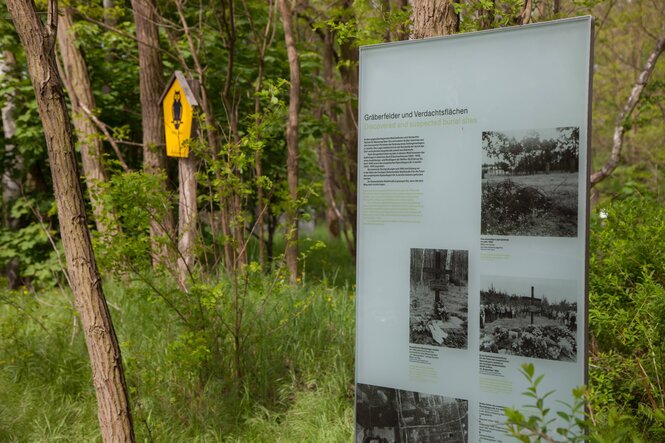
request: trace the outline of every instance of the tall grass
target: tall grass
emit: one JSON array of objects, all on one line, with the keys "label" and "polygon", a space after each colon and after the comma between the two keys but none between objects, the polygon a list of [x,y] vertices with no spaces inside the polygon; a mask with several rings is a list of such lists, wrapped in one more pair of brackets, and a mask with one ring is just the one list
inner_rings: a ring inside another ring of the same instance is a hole
[{"label": "tall grass", "polygon": [[[232,337],[222,325],[232,323],[233,315],[229,282],[223,279],[200,284],[188,295],[156,277],[152,282],[190,319],[188,325],[153,289],[138,280],[106,281],[104,287],[122,349],[138,441],[321,442],[350,441],[352,434],[354,303],[354,292],[348,269],[332,249],[310,251],[303,283],[290,287],[278,274],[266,276],[253,275],[243,296],[244,340],[242,351],[242,378],[235,375]],[[4,291],[0,303],[0,441],[99,441],[95,397],[82,333],[72,336],[74,316],[69,295],[59,291],[29,293]],[[343,265],[332,266],[328,259]]]}]

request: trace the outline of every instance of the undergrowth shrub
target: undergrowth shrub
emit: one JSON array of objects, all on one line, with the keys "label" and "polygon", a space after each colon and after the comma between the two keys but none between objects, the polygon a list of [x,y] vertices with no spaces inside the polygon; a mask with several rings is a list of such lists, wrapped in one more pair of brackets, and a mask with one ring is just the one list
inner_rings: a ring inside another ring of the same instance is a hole
[{"label": "undergrowth shrub", "polygon": [[645,196],[615,202],[604,207],[592,219],[590,243],[590,265],[589,290],[590,294],[589,325],[591,333],[590,374],[591,404],[602,420],[620,414],[625,422],[629,418],[632,424],[647,440],[656,441],[665,439],[665,424],[661,417],[665,409],[665,359],[665,247],[665,209],[659,201]]}]

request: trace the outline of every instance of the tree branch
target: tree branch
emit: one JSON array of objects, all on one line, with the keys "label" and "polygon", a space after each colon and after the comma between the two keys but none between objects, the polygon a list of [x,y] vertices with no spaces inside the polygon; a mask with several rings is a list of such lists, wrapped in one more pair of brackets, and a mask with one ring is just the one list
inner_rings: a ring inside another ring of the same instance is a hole
[{"label": "tree branch", "polygon": [[122,168],[126,172],[130,172],[131,170],[125,161],[117,144],[115,140],[111,135],[106,127],[106,125],[97,118],[91,110],[81,103],[79,103],[79,106],[88,117],[99,130],[103,133],[111,145],[115,153]]},{"label": "tree branch", "polygon": [[640,74],[637,81],[634,85],[626,103],[623,109],[616,119],[613,137],[613,145],[610,158],[601,169],[591,174],[590,185],[592,187],[608,176],[615,170],[619,163],[622,148],[626,122],[627,122],[640,100],[643,92],[654,69],[658,59],[665,49],[665,37],[661,37],[656,46],[649,56],[643,70]]},{"label": "tree branch", "polygon": [[[137,44],[142,44],[146,46],[157,50],[174,60],[179,61],[178,57],[172,52],[165,49],[140,40],[134,36],[120,29],[116,26],[112,26],[96,19],[76,8],[73,8],[80,17],[86,21],[87,21],[127,39],[137,42]],[[163,23],[157,24],[165,28],[169,26]]]}]

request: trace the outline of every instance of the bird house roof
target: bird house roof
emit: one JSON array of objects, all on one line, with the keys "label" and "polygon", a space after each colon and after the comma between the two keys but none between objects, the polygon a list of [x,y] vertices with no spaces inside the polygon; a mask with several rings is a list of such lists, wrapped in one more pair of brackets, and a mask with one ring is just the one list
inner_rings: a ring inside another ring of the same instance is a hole
[{"label": "bird house roof", "polygon": [[177,80],[185,95],[187,100],[191,106],[198,107],[199,103],[197,99],[197,95],[195,93],[191,88],[190,84],[182,72],[176,70],[172,75],[169,80],[159,100],[160,105],[162,104],[164,99],[169,91]]}]

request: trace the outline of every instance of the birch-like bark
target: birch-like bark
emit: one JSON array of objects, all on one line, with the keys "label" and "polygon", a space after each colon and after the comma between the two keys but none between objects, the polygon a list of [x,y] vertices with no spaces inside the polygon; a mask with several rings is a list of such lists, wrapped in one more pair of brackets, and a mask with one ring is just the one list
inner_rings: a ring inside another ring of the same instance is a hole
[{"label": "birch-like bark", "polygon": [[298,168],[299,158],[298,132],[299,128],[300,93],[300,70],[297,50],[295,42],[291,7],[286,0],[278,0],[277,4],[281,14],[290,71],[290,91],[289,96],[288,119],[286,131],[287,155],[287,182],[291,206],[287,214],[286,230],[285,235],[286,243],[285,252],[286,264],[290,274],[290,283],[296,283],[298,276],[298,215],[296,205],[298,197],[298,186],[299,172]]},{"label": "birch-like bark", "polygon": [[6,0],[7,7],[26,54],[28,68],[35,94],[46,140],[61,233],[69,277],[83,328],[90,360],[93,382],[96,392],[101,435],[104,442],[134,442],[134,437],[130,407],[120,350],[98,272],[87,222],[71,128],[64,99],[62,84],[56,64],[55,51],[57,24],[57,1],[49,0],[46,26],[41,23],[33,0]]},{"label": "birch-like bark", "polygon": [[637,105],[660,56],[665,50],[665,37],[661,37],[654,49],[649,56],[642,71],[633,87],[626,103],[623,109],[617,117],[613,135],[613,145],[610,157],[600,170],[593,173],[590,178],[590,186],[592,187],[611,174],[619,164],[623,145],[623,139],[626,123],[632,114]]}]

